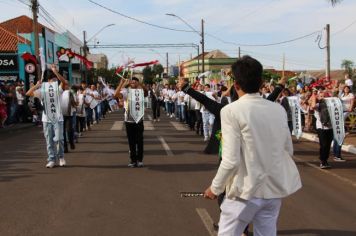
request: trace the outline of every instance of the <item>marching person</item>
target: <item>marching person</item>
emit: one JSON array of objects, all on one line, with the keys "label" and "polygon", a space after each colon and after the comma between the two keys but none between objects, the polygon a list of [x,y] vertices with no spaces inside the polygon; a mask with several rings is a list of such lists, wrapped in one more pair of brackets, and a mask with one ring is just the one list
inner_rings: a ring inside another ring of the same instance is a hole
[{"label": "marching person", "polygon": [[[51,71],[47,69],[47,74],[48,82],[41,83],[40,81],[26,93],[26,96],[34,96],[40,99],[44,105],[44,110],[42,116],[43,127],[45,139],[47,144],[48,162],[46,166],[48,168],[52,168],[56,165],[56,160],[59,159],[59,166],[65,166],[66,162],[64,158],[64,148],[63,125],[63,117],[60,104],[60,98],[67,83],[67,82],[58,72],[54,63],[51,67]],[[59,87],[57,79],[59,79],[61,83]]]},{"label": "marching person", "polygon": [[150,91],[151,104],[153,116],[153,122],[160,121],[160,104],[159,100],[160,94],[159,90],[156,85],[157,84],[153,83],[151,88]]},{"label": "marching person", "polygon": [[248,56],[244,56],[232,65],[232,70],[234,77],[234,87],[239,97],[237,101],[225,106],[221,111],[222,141],[222,160],[217,173],[210,187],[205,191],[204,198],[213,199],[226,190],[226,196],[221,206],[221,212],[219,226],[219,235],[232,235],[241,236],[248,223],[253,222],[254,228],[254,235],[260,236],[264,235],[273,236],[277,233],[277,221],[281,204],[281,199],[293,193],[301,188],[301,180],[295,164],[292,158],[293,152],[293,146],[288,126],[286,113],[281,106],[262,98],[258,93],[262,82],[262,65],[256,60]]},{"label": "marching person", "polygon": [[[130,80],[125,80],[120,83],[115,92],[114,96],[124,100],[125,116],[125,123],[126,129],[130,152],[130,156],[131,162],[127,165],[130,167],[143,167],[143,152],[144,150],[143,141],[144,123],[143,125],[144,113],[144,97],[147,97],[148,92],[142,84],[140,84],[138,78],[134,77]],[[127,84],[130,87],[126,88]]]}]

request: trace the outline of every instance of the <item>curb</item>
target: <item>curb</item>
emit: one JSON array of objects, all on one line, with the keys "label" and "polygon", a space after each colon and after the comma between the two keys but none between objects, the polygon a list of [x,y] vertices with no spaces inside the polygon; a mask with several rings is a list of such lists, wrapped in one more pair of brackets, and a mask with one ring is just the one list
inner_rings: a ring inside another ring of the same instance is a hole
[{"label": "curb", "polygon": [[[317,136],[317,135],[309,133],[302,133],[301,137],[310,141],[315,142],[319,142],[319,140]],[[354,145],[348,144],[343,144],[342,147],[342,151],[348,152],[354,154],[356,154],[356,147]]]}]

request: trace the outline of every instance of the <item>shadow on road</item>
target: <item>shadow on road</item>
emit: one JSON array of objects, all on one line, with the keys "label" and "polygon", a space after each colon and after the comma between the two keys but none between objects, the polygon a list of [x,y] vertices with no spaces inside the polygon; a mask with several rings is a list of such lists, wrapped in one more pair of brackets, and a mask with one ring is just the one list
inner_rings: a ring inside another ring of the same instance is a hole
[{"label": "shadow on road", "polygon": [[356,235],[356,231],[352,231],[334,230],[329,230],[311,229],[300,229],[296,230],[284,230],[278,231],[277,235],[299,235],[322,236],[335,236],[339,235],[346,236],[352,236]]},{"label": "shadow on road", "polygon": [[197,163],[194,163],[190,164],[169,164],[151,165],[147,166],[148,169],[153,171],[170,172],[199,172],[206,171],[217,170],[218,166],[218,164],[205,164]]}]

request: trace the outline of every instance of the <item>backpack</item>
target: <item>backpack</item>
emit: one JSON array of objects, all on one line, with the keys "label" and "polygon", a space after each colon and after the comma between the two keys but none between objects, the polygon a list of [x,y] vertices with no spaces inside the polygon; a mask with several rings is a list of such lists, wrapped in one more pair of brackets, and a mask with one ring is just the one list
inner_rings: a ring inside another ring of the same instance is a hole
[{"label": "backpack", "polygon": [[332,128],[332,125],[330,115],[328,111],[326,101],[323,99],[322,99],[319,104],[320,122],[321,120],[322,125],[327,127]]}]

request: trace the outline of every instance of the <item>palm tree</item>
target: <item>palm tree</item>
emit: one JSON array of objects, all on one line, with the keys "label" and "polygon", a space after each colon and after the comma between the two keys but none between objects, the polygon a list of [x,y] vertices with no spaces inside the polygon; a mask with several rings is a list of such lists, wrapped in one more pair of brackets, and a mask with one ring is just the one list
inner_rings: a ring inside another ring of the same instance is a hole
[{"label": "palm tree", "polygon": [[328,0],[332,5],[333,6],[334,6],[342,1],[343,0]]}]

